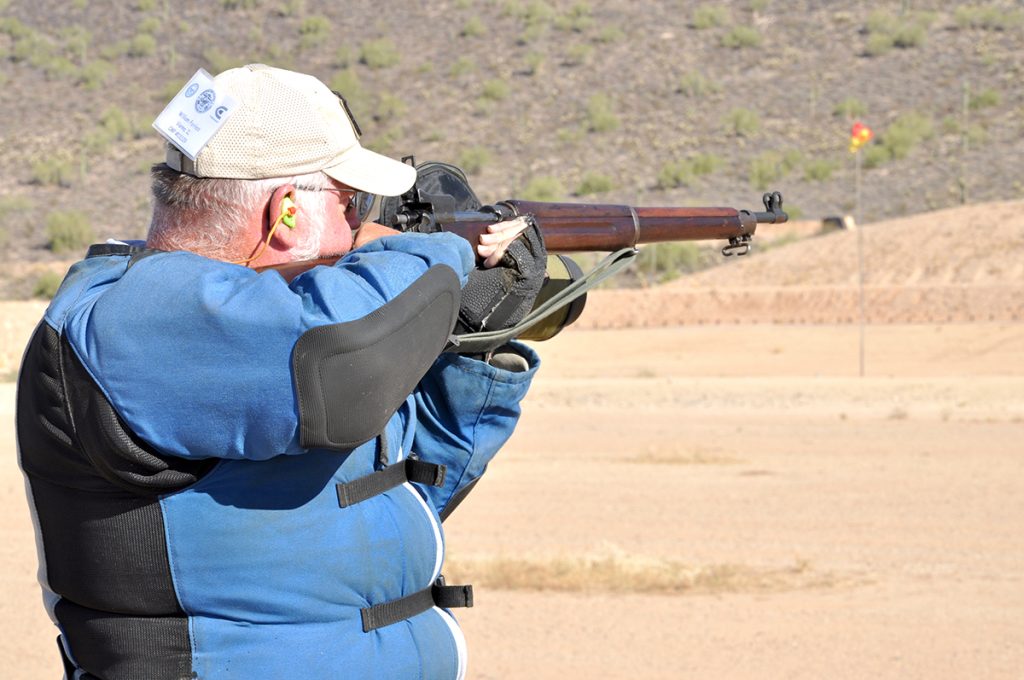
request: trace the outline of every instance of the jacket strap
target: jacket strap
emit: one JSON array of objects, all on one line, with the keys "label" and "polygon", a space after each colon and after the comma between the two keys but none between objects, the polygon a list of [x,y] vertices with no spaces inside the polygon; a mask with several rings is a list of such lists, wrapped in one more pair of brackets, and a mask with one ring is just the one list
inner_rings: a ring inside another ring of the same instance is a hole
[{"label": "jacket strap", "polygon": [[350,482],[336,484],[339,506],[345,508],[383,493],[408,481],[438,487],[443,486],[446,474],[446,465],[428,463],[412,457]]},{"label": "jacket strap", "polygon": [[444,608],[473,607],[472,585],[461,585],[451,586],[445,585],[444,577],[440,576],[434,584],[427,588],[402,598],[361,609],[363,631],[367,632],[402,621],[417,615],[435,606]]}]

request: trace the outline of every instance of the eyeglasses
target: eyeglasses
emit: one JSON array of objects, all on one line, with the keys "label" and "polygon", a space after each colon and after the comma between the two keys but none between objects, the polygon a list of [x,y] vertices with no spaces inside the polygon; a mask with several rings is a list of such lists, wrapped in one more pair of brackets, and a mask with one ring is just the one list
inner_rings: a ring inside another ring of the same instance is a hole
[{"label": "eyeglasses", "polygon": [[354,210],[360,223],[364,222],[369,215],[376,199],[376,195],[371,193],[349,189],[342,189],[334,187],[295,187],[299,190],[304,191],[312,191],[336,193],[340,196],[351,196],[344,212]]}]

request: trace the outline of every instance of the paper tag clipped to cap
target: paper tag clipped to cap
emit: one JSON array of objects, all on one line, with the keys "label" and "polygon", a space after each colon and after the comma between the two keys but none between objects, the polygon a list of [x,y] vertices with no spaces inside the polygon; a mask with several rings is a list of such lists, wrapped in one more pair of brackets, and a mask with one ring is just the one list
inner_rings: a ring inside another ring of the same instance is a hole
[{"label": "paper tag clipped to cap", "polygon": [[229,94],[216,86],[213,79],[207,71],[200,68],[157,117],[152,125],[157,131],[191,160],[195,161],[198,154],[236,109],[238,104]]}]

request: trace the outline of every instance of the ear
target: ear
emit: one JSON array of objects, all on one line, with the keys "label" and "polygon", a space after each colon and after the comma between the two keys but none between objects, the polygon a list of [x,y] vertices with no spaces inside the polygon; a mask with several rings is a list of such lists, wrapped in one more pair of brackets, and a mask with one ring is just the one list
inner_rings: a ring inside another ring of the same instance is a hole
[{"label": "ear", "polygon": [[295,227],[289,227],[282,218],[288,216],[288,206],[293,204],[297,209],[296,198],[296,188],[291,184],[286,184],[276,188],[272,194],[268,205],[267,216],[268,221],[265,226],[265,233],[281,220],[270,242],[271,247],[280,251],[288,251],[298,243],[298,230],[303,228],[297,212],[293,215]]}]

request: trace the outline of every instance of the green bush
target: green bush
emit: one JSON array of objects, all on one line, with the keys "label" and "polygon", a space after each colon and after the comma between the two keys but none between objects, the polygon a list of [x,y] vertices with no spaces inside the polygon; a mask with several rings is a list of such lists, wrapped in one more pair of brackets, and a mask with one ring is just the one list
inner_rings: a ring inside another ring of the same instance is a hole
[{"label": "green bush", "polygon": [[299,28],[300,40],[300,48],[305,49],[310,49],[318,46],[326,40],[332,31],[332,25],[329,19],[323,16],[315,15],[304,19],[301,23]]},{"label": "green bush", "polygon": [[969,108],[973,110],[998,106],[1001,102],[1001,96],[999,92],[993,89],[988,88],[970,96],[969,101]]},{"label": "green bush", "polygon": [[80,69],[70,60],[65,57],[59,56],[53,56],[43,61],[33,65],[42,70],[48,79],[57,78],[67,78],[76,81],[80,78]]},{"label": "green bush", "polygon": [[400,97],[384,92],[378,97],[372,118],[379,123],[386,123],[401,117],[406,113],[406,104]]},{"label": "green bush", "polygon": [[26,36],[32,33],[32,29],[25,25],[16,18],[12,17],[0,17],[0,32],[9,36],[10,38],[15,39]]},{"label": "green bush", "polygon": [[585,174],[575,192],[576,195],[581,196],[603,193],[610,191],[613,186],[611,178],[603,174],[591,171]]},{"label": "green bush", "polygon": [[877,167],[892,159],[891,152],[885,147],[879,144],[873,144],[868,146],[858,152],[862,154],[862,163],[865,168],[869,169]]},{"label": "green bush", "polygon": [[329,82],[330,89],[342,94],[357,120],[363,119],[370,113],[369,106],[369,98],[364,89],[357,73],[352,67],[336,72]]},{"label": "green bush", "polygon": [[767,190],[803,163],[803,155],[799,150],[791,149],[785,151],[771,150],[762,152],[751,161],[748,173],[748,179],[753,186],[760,190]]},{"label": "green bush", "polygon": [[111,42],[103,43],[99,50],[100,56],[107,60],[114,61],[127,54],[131,46],[129,41],[125,40],[121,40]]},{"label": "green bush", "polygon": [[891,35],[898,31],[901,24],[900,19],[890,11],[883,9],[878,9],[873,11],[869,14],[865,23],[865,30],[870,34],[886,34]]},{"label": "green bush", "polygon": [[238,9],[254,9],[260,6],[262,0],[221,0],[222,7],[229,10]]},{"label": "green bush", "polygon": [[762,36],[756,29],[750,26],[742,25],[734,27],[720,39],[721,45],[728,48],[737,49],[757,47],[761,45],[762,41]]},{"label": "green bush", "polygon": [[74,25],[62,29],[59,33],[60,37],[63,42],[63,49],[65,53],[70,55],[77,59],[79,64],[84,64],[87,59],[89,50],[92,40],[92,35],[89,31],[78,25]]},{"label": "green bush", "polygon": [[1024,21],[1024,14],[1016,10],[1005,9],[994,4],[984,5],[963,5],[956,8],[954,15],[955,22],[961,28],[974,28],[1001,31],[1008,30],[1020,26]]},{"label": "green bush", "polygon": [[728,22],[729,18],[729,12],[727,8],[718,5],[702,4],[695,9],[691,22],[691,26],[696,29],[702,30],[721,26]]},{"label": "green bush", "polygon": [[972,124],[968,126],[966,133],[968,144],[973,147],[978,146],[984,143],[988,140],[988,131],[982,124]]},{"label": "green bush", "polygon": [[760,131],[761,123],[758,115],[755,111],[744,108],[735,108],[730,113],[727,119],[727,130],[733,134],[744,137],[751,137]]},{"label": "green bush", "polygon": [[481,91],[481,96],[484,100],[491,101],[500,101],[506,99],[510,93],[510,89],[507,81],[499,78],[486,81],[483,85]]},{"label": "green bush", "polygon": [[334,65],[338,68],[347,68],[352,65],[355,60],[353,49],[349,44],[343,44],[337,48],[334,58]]},{"label": "green bush", "polygon": [[833,116],[838,117],[852,119],[864,116],[867,112],[867,107],[860,100],[855,97],[848,97],[837,104],[833,110]]},{"label": "green bush", "polygon": [[556,178],[549,176],[537,176],[530,180],[526,186],[520,193],[519,198],[531,201],[555,201],[560,199],[565,195],[565,190],[562,184]]},{"label": "green bush", "polygon": [[894,40],[891,35],[878,33],[869,35],[865,44],[865,55],[874,57],[882,55],[890,51],[894,45]]},{"label": "green bush", "polygon": [[599,43],[607,44],[621,41],[625,37],[625,33],[617,26],[612,25],[603,27],[594,37],[593,40]]},{"label": "green bush", "polygon": [[878,135],[876,143],[865,148],[862,160],[864,167],[873,168],[892,160],[898,160],[907,156],[912,148],[934,136],[934,125],[930,117],[914,112],[900,115],[885,131]]},{"label": "green bush", "polygon": [[388,155],[394,155],[394,149],[397,142],[397,138],[394,132],[390,130],[376,133],[370,141],[365,144],[366,148],[381,154]]},{"label": "green bush", "polygon": [[556,16],[556,11],[549,3],[542,0],[531,0],[522,10],[520,17],[528,26],[545,26],[550,24]]},{"label": "green bush", "polygon": [[132,38],[128,46],[126,53],[129,57],[144,57],[152,55],[156,52],[157,44],[156,40],[152,35],[146,34],[139,34]]},{"label": "green bush", "polygon": [[475,38],[484,36],[486,33],[486,28],[482,20],[475,16],[472,17],[465,23],[460,31],[460,36],[470,38]]},{"label": "green bush", "polygon": [[657,187],[661,189],[670,189],[685,186],[691,186],[697,177],[714,173],[723,163],[722,159],[712,154],[697,154],[697,155],[664,164],[657,177]]},{"label": "green bush", "polygon": [[67,211],[53,211],[47,216],[46,225],[46,234],[48,241],[48,247],[55,253],[64,253],[80,250],[92,242],[95,237],[92,227],[87,216],[83,212],[72,210]]},{"label": "green bush", "polygon": [[803,155],[798,149],[789,149],[782,154],[779,166],[783,174],[787,174],[803,163]]},{"label": "green bush", "polygon": [[102,59],[96,59],[85,64],[79,71],[79,83],[89,90],[94,90],[102,87],[113,72],[113,67],[111,63]]},{"label": "green bush", "polygon": [[895,47],[906,49],[919,46],[925,42],[927,30],[934,18],[933,14],[925,12],[911,12],[897,16],[886,10],[880,9],[870,13],[865,24],[865,31],[868,35],[865,46],[865,54],[869,56],[880,56]]},{"label": "green bush", "polygon": [[474,71],[476,67],[475,61],[471,58],[467,56],[460,56],[453,64],[449,72],[452,77],[459,77],[470,73]]},{"label": "green bush", "polygon": [[474,146],[464,149],[460,153],[458,165],[467,173],[471,175],[475,175],[480,173],[485,165],[489,162],[491,157],[490,153],[485,147],[479,146]]},{"label": "green bush", "polygon": [[330,89],[340,92],[347,100],[357,93],[361,93],[362,89],[362,84],[356,71],[351,68],[347,68],[338,72],[330,79],[329,84]]},{"label": "green bush", "polygon": [[611,99],[605,93],[598,93],[593,95],[588,99],[586,112],[587,126],[587,131],[598,133],[607,132],[618,128],[620,122],[613,110]]},{"label": "green bush", "polygon": [[14,62],[26,62],[35,67],[40,67],[56,56],[56,49],[52,42],[46,37],[29,29],[28,32],[14,38],[9,57]]},{"label": "green bush", "polygon": [[526,54],[525,60],[526,60],[524,72],[526,75],[535,76],[542,68],[544,60],[544,53],[537,51],[532,51]]},{"label": "green bush", "polygon": [[521,45],[527,45],[537,41],[547,30],[547,26],[540,24],[534,24],[526,27],[519,35],[516,40],[516,44]]},{"label": "green bush", "polygon": [[695,98],[700,98],[717,92],[721,89],[718,84],[710,80],[700,73],[695,71],[691,71],[686,73],[681,77],[679,82],[678,91],[688,97]]},{"label": "green bush", "polygon": [[21,224],[25,223],[23,216],[25,212],[31,209],[32,203],[27,196],[5,196],[0,198],[0,248],[6,246],[8,241],[9,236],[13,233],[16,223]]},{"label": "green bush", "polygon": [[69,187],[73,184],[74,170],[72,165],[68,160],[57,158],[38,160],[32,164],[32,183],[47,186]]},{"label": "green bush", "polygon": [[692,242],[667,242],[647,245],[641,248],[633,267],[634,271],[643,274],[653,273],[655,280],[662,283],[673,279],[679,276],[705,268],[709,265],[710,257],[696,244]]},{"label": "green bush", "polygon": [[691,186],[694,180],[694,175],[691,165],[685,160],[670,162],[662,166],[657,176],[656,183],[657,188],[662,189],[669,189],[681,187]]},{"label": "green bush", "polygon": [[702,153],[696,155],[689,159],[694,175],[701,176],[712,174],[722,166],[723,162],[721,158],[709,153]]},{"label": "green bush", "polygon": [[837,167],[835,162],[830,159],[812,159],[807,162],[804,167],[804,178],[808,181],[827,181]]},{"label": "green bush", "polygon": [[570,126],[559,128],[556,133],[556,138],[563,144],[573,147],[580,143],[585,137],[587,133],[584,128]]},{"label": "green bush", "polygon": [[880,144],[890,150],[891,156],[894,160],[904,158],[914,146],[932,137],[934,133],[934,127],[930,118],[921,114],[911,112],[899,116],[880,137]]},{"label": "green bush", "polygon": [[392,41],[388,37],[375,40],[371,40],[362,44],[360,52],[360,62],[373,69],[380,69],[390,67],[399,63],[400,57],[398,50]]},{"label": "green bush", "polygon": [[140,33],[153,34],[157,33],[162,26],[162,22],[158,17],[150,16],[141,21],[138,26],[137,29]]},{"label": "green bush", "polygon": [[583,33],[593,26],[593,20],[591,15],[592,9],[588,2],[577,2],[570,8],[568,12],[556,18],[553,23],[558,30]]},{"label": "green bush", "polygon": [[293,17],[302,16],[306,10],[306,4],[305,0],[287,0],[276,7],[275,13],[279,16],[284,17]]},{"label": "green bush", "polygon": [[44,271],[36,280],[33,286],[32,296],[35,298],[48,299],[52,299],[56,294],[62,282],[63,278],[55,272],[51,271]]},{"label": "green bush", "polygon": [[102,128],[108,132],[114,140],[123,140],[141,137],[143,128],[136,124],[130,115],[114,105],[106,109],[100,117],[100,121]]},{"label": "green bush", "polygon": [[752,159],[748,178],[750,182],[756,189],[764,191],[784,176],[785,172],[783,164],[783,158],[778,152],[766,151]]},{"label": "green bush", "polygon": [[142,137],[144,130],[131,116],[115,106],[107,108],[100,117],[100,125],[85,135],[84,140],[84,146],[87,151],[93,154],[100,154],[105,153],[113,142]]},{"label": "green bush", "polygon": [[926,28],[922,25],[914,23],[904,24],[898,32],[893,37],[893,44],[899,48],[908,48],[920,46],[924,43],[926,36]]},{"label": "green bush", "polygon": [[586,63],[589,59],[593,52],[593,47],[585,43],[579,43],[569,46],[566,52],[564,65],[571,66],[578,66]]}]

